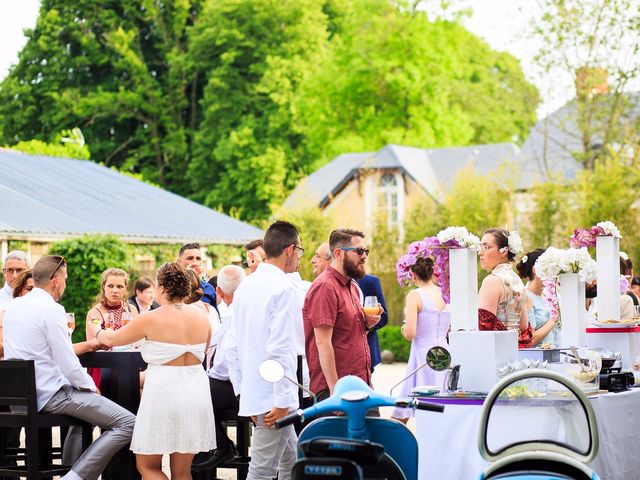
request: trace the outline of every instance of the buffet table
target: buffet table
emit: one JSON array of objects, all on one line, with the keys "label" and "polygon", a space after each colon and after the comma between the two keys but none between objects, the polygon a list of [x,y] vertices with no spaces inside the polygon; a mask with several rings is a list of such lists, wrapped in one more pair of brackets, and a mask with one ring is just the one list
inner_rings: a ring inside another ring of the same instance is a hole
[{"label": "buffet table", "polygon": [[[419,445],[419,476],[421,480],[435,479],[452,480],[477,479],[488,463],[479,455],[477,442],[482,403],[480,399],[441,399],[429,398],[429,400],[446,405],[444,413],[438,414],[421,411],[416,411],[416,435]],[[600,446],[598,456],[590,465],[602,480],[637,480],[640,476],[640,389],[634,389],[627,392],[602,394],[591,399],[598,423]],[[552,417],[545,414],[534,416],[536,407],[519,407],[513,407],[511,418],[500,419],[500,434],[508,438],[522,429],[533,430],[535,436],[539,431],[541,437],[545,437],[557,427]]]}]

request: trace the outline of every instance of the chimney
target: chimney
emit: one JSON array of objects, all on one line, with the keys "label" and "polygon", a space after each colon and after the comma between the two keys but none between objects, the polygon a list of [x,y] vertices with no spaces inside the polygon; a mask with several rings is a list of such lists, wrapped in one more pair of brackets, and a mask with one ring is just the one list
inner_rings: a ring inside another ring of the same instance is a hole
[{"label": "chimney", "polygon": [[575,81],[577,98],[582,99],[588,99],[600,94],[605,94],[609,92],[608,75],[607,69],[600,67],[581,67],[576,70],[576,77]]}]

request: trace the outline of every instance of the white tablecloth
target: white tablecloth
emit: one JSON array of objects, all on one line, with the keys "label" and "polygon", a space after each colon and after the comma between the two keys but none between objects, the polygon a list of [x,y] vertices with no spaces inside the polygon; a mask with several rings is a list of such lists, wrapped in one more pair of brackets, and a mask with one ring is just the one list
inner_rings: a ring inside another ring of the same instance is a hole
[{"label": "white tablecloth", "polygon": [[[480,456],[477,443],[478,432],[482,405],[446,405],[444,413],[440,414],[420,411],[416,412],[416,435],[419,445],[419,480],[435,479],[442,480],[450,479],[454,480],[477,479],[488,463]],[[601,395],[591,400],[598,423],[600,449],[595,461],[590,465],[602,480],[640,480],[640,390],[636,389],[631,391]],[[513,417],[500,419],[501,433],[506,438],[516,433],[518,429],[534,429],[543,436],[548,435],[557,426],[550,415],[534,415],[526,409],[538,407],[515,407]],[[531,419],[531,423],[527,426],[527,419]]]}]

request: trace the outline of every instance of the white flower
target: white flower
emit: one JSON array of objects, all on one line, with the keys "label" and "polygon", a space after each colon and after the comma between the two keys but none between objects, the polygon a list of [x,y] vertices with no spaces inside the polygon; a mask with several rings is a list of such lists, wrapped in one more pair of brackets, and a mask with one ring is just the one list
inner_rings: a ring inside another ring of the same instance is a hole
[{"label": "white flower", "polygon": [[572,248],[565,250],[550,247],[539,257],[535,264],[536,274],[543,280],[555,280],[561,273],[577,273],[582,281],[589,282],[593,281],[596,277],[597,264],[591,257],[586,247],[578,249]]},{"label": "white flower", "polygon": [[622,238],[619,230],[613,222],[609,221],[604,221],[606,222],[601,222],[597,223],[597,226],[601,227],[605,232],[607,236],[608,235],[618,238]]},{"label": "white flower", "polygon": [[523,252],[522,240],[518,232],[514,230],[514,231],[509,232],[508,237],[508,248],[510,252],[516,255]]},{"label": "white flower", "polygon": [[456,241],[462,248],[470,248],[475,250],[479,250],[480,243],[480,239],[476,236],[472,234],[464,227],[456,226],[452,226],[444,229],[437,234],[438,241],[443,244],[452,239]]},{"label": "white flower", "polygon": [[622,259],[626,261],[630,260],[629,259],[628,254],[626,252],[622,251],[620,251],[619,254]]},{"label": "white flower", "polygon": [[521,260],[521,261],[523,264],[527,262],[528,258],[528,256],[526,255],[524,255]]}]

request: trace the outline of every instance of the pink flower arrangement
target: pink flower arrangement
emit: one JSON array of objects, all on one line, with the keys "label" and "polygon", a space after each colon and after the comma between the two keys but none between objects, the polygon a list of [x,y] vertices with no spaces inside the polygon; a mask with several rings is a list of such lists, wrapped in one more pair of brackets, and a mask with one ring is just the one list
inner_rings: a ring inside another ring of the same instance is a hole
[{"label": "pink flower arrangement", "polygon": [[449,249],[468,248],[473,247],[474,242],[478,238],[468,233],[464,227],[449,227],[451,228],[464,229],[464,233],[469,237],[461,240],[454,238],[450,238],[441,243],[437,236],[427,237],[419,241],[413,242],[408,246],[407,253],[401,256],[396,265],[396,271],[398,283],[402,286],[406,286],[411,281],[411,268],[420,257],[432,257],[434,260],[434,276],[436,277],[442,293],[443,298],[446,303],[450,303],[449,268]]},{"label": "pink flower arrangement", "polygon": [[550,315],[552,319],[557,319],[557,325],[560,330],[561,327],[560,312],[556,281],[552,279],[548,279],[543,281],[543,286],[542,297],[549,307],[550,311]]},{"label": "pink flower arrangement", "polygon": [[588,229],[586,228],[575,228],[573,234],[570,239],[570,246],[574,248],[588,247],[592,247],[596,245],[596,238],[600,236],[610,236],[622,238],[618,229],[610,220],[605,222],[600,222],[596,225]]}]

